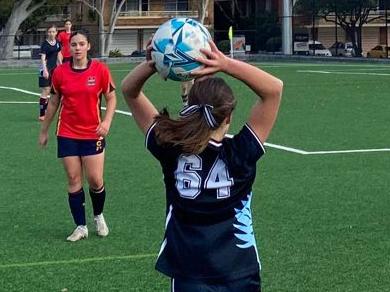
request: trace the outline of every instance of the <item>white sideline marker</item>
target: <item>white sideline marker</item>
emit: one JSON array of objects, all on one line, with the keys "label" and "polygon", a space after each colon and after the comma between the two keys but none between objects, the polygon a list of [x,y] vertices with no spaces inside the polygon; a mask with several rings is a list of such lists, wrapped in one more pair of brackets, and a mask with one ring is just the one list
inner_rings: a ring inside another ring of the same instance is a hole
[{"label": "white sideline marker", "polygon": [[[381,152],[390,152],[390,148],[368,149],[345,150],[323,151],[307,151],[290,147],[275,144],[266,142],[264,145],[270,148],[281,150],[288,152],[304,155],[320,155],[337,154],[358,153]],[[33,95],[40,96],[40,94],[33,92],[17,88],[11,87],[0,86],[0,89],[5,89],[12,90],[29,94]],[[0,101],[0,104],[27,104],[36,103],[38,102],[33,102],[11,101]],[[120,110],[116,110],[117,113],[129,116],[133,115],[129,112]],[[315,71],[318,72],[328,72],[324,74],[331,74],[334,72],[324,71]],[[305,73],[312,70],[305,70]],[[107,110],[103,106],[102,109]]]}]

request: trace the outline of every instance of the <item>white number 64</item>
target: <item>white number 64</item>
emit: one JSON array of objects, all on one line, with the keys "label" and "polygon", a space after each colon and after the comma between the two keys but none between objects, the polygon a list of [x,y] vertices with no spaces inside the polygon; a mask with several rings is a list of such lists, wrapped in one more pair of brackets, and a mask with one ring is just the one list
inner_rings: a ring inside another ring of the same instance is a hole
[{"label": "white number 64", "polygon": [[[180,155],[178,162],[178,166],[175,172],[176,183],[176,187],[181,197],[189,199],[194,199],[201,193],[202,179],[198,172],[202,170],[202,159],[197,155],[188,155],[190,156]],[[216,189],[218,199],[226,198],[230,196],[230,188],[234,183],[233,179],[230,176],[225,163],[221,159],[217,158],[210,170],[205,180],[204,185],[204,189]]]}]

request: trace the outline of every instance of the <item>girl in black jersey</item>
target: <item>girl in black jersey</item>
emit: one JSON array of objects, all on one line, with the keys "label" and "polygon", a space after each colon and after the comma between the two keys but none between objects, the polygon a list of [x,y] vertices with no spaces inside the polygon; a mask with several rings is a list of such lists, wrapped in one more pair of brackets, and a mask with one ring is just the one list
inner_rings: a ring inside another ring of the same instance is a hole
[{"label": "girl in black jersey", "polygon": [[49,96],[50,98],[51,79],[52,72],[59,63],[60,65],[62,57],[60,51],[61,51],[61,47],[60,43],[56,40],[57,30],[56,26],[52,25],[47,30],[47,39],[42,43],[40,51],[41,63],[39,73],[39,86],[41,89],[41,94],[39,103],[40,107],[39,120],[42,121],[44,120],[48,102]]},{"label": "girl in black jersey", "polygon": [[[160,162],[164,176],[167,204],[166,231],[155,268],[170,277],[172,291],[188,292],[205,291],[232,291],[241,292],[260,291],[260,262],[253,233],[251,207],[252,187],[256,174],[256,162],[265,152],[263,144],[268,137],[275,122],[280,103],[283,85],[279,79],[249,64],[227,57],[211,42],[211,51],[201,50],[208,57],[197,59],[206,66],[193,74],[198,77],[188,95],[188,106],[184,107],[177,119],[171,119],[165,109],[160,114],[141,90],[148,78],[156,72],[153,62],[149,58],[130,72],[122,82],[122,90],[126,100],[139,127],[146,135],[146,147]],[[223,72],[243,82],[259,96],[258,102],[253,106],[246,123],[238,134],[231,137],[226,136],[232,117],[236,102],[231,89],[222,78],[209,76],[217,72]]]}]

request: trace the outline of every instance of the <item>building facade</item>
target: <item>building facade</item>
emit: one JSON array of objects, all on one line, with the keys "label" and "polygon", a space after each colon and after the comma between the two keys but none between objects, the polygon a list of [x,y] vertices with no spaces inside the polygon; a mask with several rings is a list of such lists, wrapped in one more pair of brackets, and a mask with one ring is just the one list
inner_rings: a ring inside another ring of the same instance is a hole
[{"label": "building facade", "polygon": [[[147,42],[160,25],[171,18],[176,17],[187,17],[199,19],[201,13],[200,8],[201,1],[191,0],[127,0],[122,8],[116,23],[111,45],[108,50],[118,50],[124,55],[129,55],[135,51],[144,50]],[[212,31],[214,24],[214,0],[209,0],[204,20],[204,24]],[[106,25],[108,25],[109,15],[105,15]],[[113,1],[109,1],[108,5],[113,5]],[[121,2],[116,0],[116,3]]]},{"label": "building facade", "polygon": [[[311,39],[315,39],[321,42],[327,48],[336,42],[350,42],[351,40],[349,35],[339,26],[332,21],[327,21],[320,17],[304,17],[295,15],[293,21],[294,25],[293,29],[293,33],[307,33]],[[368,51],[378,45],[388,45],[390,33],[389,21],[385,18],[390,11],[386,11],[384,4],[384,1],[378,1],[378,5],[376,9],[371,10],[368,19],[369,23],[364,24],[362,27],[362,52],[363,56],[366,56]],[[335,15],[330,15],[329,20],[335,20]]]}]

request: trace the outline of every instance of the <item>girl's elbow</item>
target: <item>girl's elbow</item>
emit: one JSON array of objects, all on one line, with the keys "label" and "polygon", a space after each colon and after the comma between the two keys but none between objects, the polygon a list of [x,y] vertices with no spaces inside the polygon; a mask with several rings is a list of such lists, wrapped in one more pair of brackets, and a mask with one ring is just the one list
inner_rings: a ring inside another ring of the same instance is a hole
[{"label": "girl's elbow", "polygon": [[126,82],[122,82],[121,85],[121,90],[124,98],[127,99],[131,98],[132,96],[131,92],[131,88],[128,86]]},{"label": "girl's elbow", "polygon": [[121,90],[123,95],[126,96],[126,95],[128,91],[128,87],[125,81],[123,80],[121,83]]},{"label": "girl's elbow", "polygon": [[275,86],[274,95],[280,99],[282,97],[283,87],[284,89],[284,84],[282,80],[278,79],[277,81],[277,85]]}]

